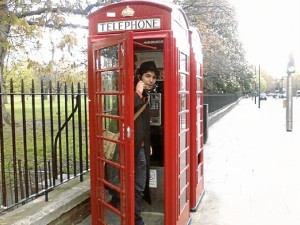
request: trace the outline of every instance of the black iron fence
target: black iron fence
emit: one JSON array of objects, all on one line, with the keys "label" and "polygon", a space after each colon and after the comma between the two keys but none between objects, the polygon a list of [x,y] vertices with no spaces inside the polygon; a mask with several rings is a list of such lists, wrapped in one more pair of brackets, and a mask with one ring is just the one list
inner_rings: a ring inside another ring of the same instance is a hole
[{"label": "black iron fence", "polygon": [[18,85],[11,81],[7,88],[8,92],[0,89],[0,174],[1,178],[0,183],[0,211],[8,210],[42,195],[48,200],[48,193],[54,187],[79,176],[82,182],[83,175],[89,170],[88,132],[87,91],[85,85],[77,84],[66,85],[58,82],[53,86],[51,82],[40,82],[36,85],[32,80],[30,87],[26,87],[23,81],[18,86],[19,90],[15,90],[14,85]]},{"label": "black iron fence", "polygon": [[216,112],[221,109],[227,106],[232,103],[236,102],[242,95],[240,94],[233,93],[231,94],[204,94],[204,104],[207,104],[208,106],[208,113]]},{"label": "black iron fence", "polygon": [[[88,120],[87,103],[88,99],[86,86],[79,83],[68,85],[57,82],[54,87],[51,82],[39,82],[37,85],[32,81],[29,87],[25,85],[23,81],[15,88],[16,84],[12,80],[6,88],[7,91],[2,90],[0,84],[0,177],[0,213],[14,208],[44,194],[46,202],[48,199],[48,194],[54,187],[79,176],[82,182],[84,173],[89,172]],[[217,111],[239,99],[240,95],[234,94],[205,94],[204,101],[208,105],[209,113]]]}]

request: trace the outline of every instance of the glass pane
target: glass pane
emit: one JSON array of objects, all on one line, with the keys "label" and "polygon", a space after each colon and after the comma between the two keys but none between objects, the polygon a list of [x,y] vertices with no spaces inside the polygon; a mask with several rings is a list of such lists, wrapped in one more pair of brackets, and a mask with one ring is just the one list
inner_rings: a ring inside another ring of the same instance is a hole
[{"label": "glass pane", "polygon": [[119,154],[120,153],[116,152],[117,147],[119,149],[118,145],[116,142],[119,138],[119,133],[112,132],[108,130],[104,130],[103,133],[103,135],[106,139],[103,140],[103,144],[104,154],[106,159],[113,160],[113,157],[114,159],[116,153],[118,154],[117,159],[119,162]]},{"label": "glass pane", "polygon": [[103,135],[106,139],[103,139],[103,144],[104,154],[105,158],[111,161],[112,162],[106,162],[105,164],[104,173],[104,177],[106,181],[110,183],[111,186],[107,185],[105,186],[106,192],[106,198],[114,207],[119,208],[119,203],[120,195],[116,188],[121,186],[120,185],[120,176],[121,178],[120,169],[120,145],[114,141],[106,140],[109,139],[114,140],[118,140],[119,136],[117,133],[114,133],[107,130],[105,130],[104,132],[103,130]]},{"label": "glass pane", "polygon": [[181,115],[180,113],[180,131],[182,131],[186,129],[187,127],[187,118],[186,113],[182,113]]},{"label": "glass pane", "polygon": [[[106,181],[113,185],[117,187],[120,187],[120,169],[112,164],[108,163],[106,163],[105,166],[105,177]],[[114,196],[115,199],[118,199],[118,202],[115,202],[115,204],[119,204],[119,198],[120,200],[119,194],[114,188],[106,187],[107,191],[108,191],[107,193],[110,197],[106,198],[109,199],[110,199]],[[120,161],[119,156],[119,149],[116,149],[116,150],[112,159],[110,160],[117,162],[117,163]]]},{"label": "glass pane", "polygon": [[99,70],[100,68],[100,63],[99,52],[100,54],[99,50],[96,50],[94,55],[95,59],[95,63],[94,61],[95,66],[95,70]]},{"label": "glass pane", "polygon": [[[180,156],[180,171],[182,171],[186,168],[187,162],[187,151],[185,151],[181,153]],[[182,177],[185,179],[186,181],[186,177]],[[186,183],[185,181],[184,185]]]},{"label": "glass pane", "polygon": [[118,95],[102,95],[102,104],[103,110],[102,108],[103,113],[110,115],[119,115],[118,106]]},{"label": "glass pane", "polygon": [[187,99],[186,95],[182,94],[184,95],[180,95],[180,111],[185,111],[187,108]]},{"label": "glass pane", "polygon": [[185,172],[181,174],[180,179],[180,189],[182,192],[183,188],[184,190],[187,184],[187,173],[185,170]]},{"label": "glass pane", "polygon": [[184,191],[180,197],[180,211],[182,211],[185,206],[187,202],[187,192],[185,189]]},{"label": "glass pane", "polygon": [[118,46],[112,46],[105,48],[101,49],[100,56],[101,54],[101,69],[116,67],[119,65],[118,54]]},{"label": "glass pane", "polygon": [[186,81],[187,83],[186,74],[181,73],[180,76],[180,91],[185,91],[187,86],[187,84]]},{"label": "glass pane", "polygon": [[200,125],[200,108],[198,108],[197,111],[197,126],[196,127],[197,131],[197,135],[196,133],[197,137],[200,137],[201,133],[199,132],[201,132],[200,127],[201,123]]},{"label": "glass pane", "polygon": [[197,61],[196,68],[196,76],[201,76],[201,64],[198,62]]},{"label": "glass pane", "polygon": [[197,104],[196,102],[197,106],[201,106],[201,95],[199,94],[197,94]]},{"label": "glass pane", "polygon": [[197,81],[197,91],[200,91],[201,89],[201,79],[199,78],[198,77],[196,83]]},{"label": "glass pane", "polygon": [[187,145],[187,132],[184,132],[180,134],[180,152],[184,151],[186,149]]},{"label": "glass pane", "polygon": [[119,71],[115,70],[117,71],[106,71],[101,73],[102,81],[102,87],[101,91],[118,91],[118,79]]},{"label": "glass pane", "polygon": [[180,52],[180,70],[183,71],[187,71],[187,55],[183,54],[185,53]]},{"label": "glass pane", "polygon": [[98,94],[101,90],[101,73],[99,72],[95,72],[96,80],[95,82],[97,82],[93,85],[95,86],[95,90]]},{"label": "glass pane", "polygon": [[102,119],[103,127],[103,131],[105,130],[115,133],[119,133],[119,129],[120,125],[119,126],[119,121],[115,119],[103,117]]},{"label": "glass pane", "polygon": [[121,220],[120,215],[119,215],[116,213],[108,209],[105,209],[105,224],[112,225],[121,225]]}]

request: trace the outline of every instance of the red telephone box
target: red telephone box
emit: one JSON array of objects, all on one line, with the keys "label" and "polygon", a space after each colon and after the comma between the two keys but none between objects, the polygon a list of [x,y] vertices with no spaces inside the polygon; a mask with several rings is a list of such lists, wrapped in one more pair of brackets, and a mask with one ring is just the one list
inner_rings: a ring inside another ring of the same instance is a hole
[{"label": "red telephone box", "polygon": [[[203,82],[201,43],[198,31],[189,25],[186,15],[180,7],[171,3],[143,0],[117,2],[103,7],[89,16],[88,62],[90,142],[91,178],[91,208],[92,224],[107,224],[134,225],[134,130],[134,104],[133,100],[134,90],[134,77],[135,69],[144,61],[154,61],[160,70],[161,77],[157,80],[156,93],[150,93],[151,125],[151,143],[153,150],[150,164],[151,168],[150,185],[153,205],[143,204],[143,217],[146,223],[171,225],[180,224],[188,224],[190,220],[190,211],[196,207],[203,194]],[[118,153],[118,157],[108,158],[104,153],[105,145],[113,145]],[[120,197],[120,207],[111,205],[111,190]],[[108,133],[118,135],[108,136]]]},{"label": "red telephone box", "polygon": [[191,125],[190,130],[191,135],[190,138],[191,160],[190,164],[191,168],[190,175],[191,173],[191,189],[190,202],[191,210],[194,211],[200,203],[204,194],[204,167],[203,160],[204,154],[203,150],[204,142],[204,120],[203,113],[204,95],[203,90],[204,90],[203,67],[203,58],[201,41],[200,37],[200,33],[196,28],[191,28],[192,31],[191,36],[191,73],[190,78],[191,82],[190,91],[191,106],[190,113],[191,119],[190,123]]}]

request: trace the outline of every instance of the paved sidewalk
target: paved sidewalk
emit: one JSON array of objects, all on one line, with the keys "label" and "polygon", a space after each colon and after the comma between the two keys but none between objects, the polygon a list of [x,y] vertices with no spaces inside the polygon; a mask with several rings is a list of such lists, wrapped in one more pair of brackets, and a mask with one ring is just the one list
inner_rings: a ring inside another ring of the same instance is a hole
[{"label": "paved sidewalk", "polygon": [[[294,110],[293,132],[286,132],[286,110],[283,106],[283,99],[270,99],[261,102],[261,109],[251,98],[243,100],[233,109],[221,119],[209,128],[208,142],[205,146],[205,188],[206,192],[197,212],[191,213],[192,217],[191,225],[300,225],[300,219],[300,98],[294,100]],[[87,217],[80,225],[90,225],[90,217]]]},{"label": "paved sidewalk", "polygon": [[192,213],[192,225],[300,225],[300,219],[300,98],[293,100],[293,132],[286,132],[286,111],[283,107],[283,99],[270,99],[261,102],[261,109],[250,98],[243,100],[229,113],[216,123],[210,127],[208,141],[205,147],[205,185],[206,193],[197,212]]}]

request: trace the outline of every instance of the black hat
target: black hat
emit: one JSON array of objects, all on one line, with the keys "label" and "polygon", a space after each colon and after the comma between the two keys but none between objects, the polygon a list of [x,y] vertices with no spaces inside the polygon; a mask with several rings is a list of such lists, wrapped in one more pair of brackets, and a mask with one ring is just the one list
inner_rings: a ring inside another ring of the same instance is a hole
[{"label": "black hat", "polygon": [[159,76],[160,73],[156,66],[155,62],[153,61],[145,61],[147,62],[143,62],[140,66],[139,70],[138,71],[140,75],[141,75],[149,71],[153,71],[156,75],[157,76]]}]

